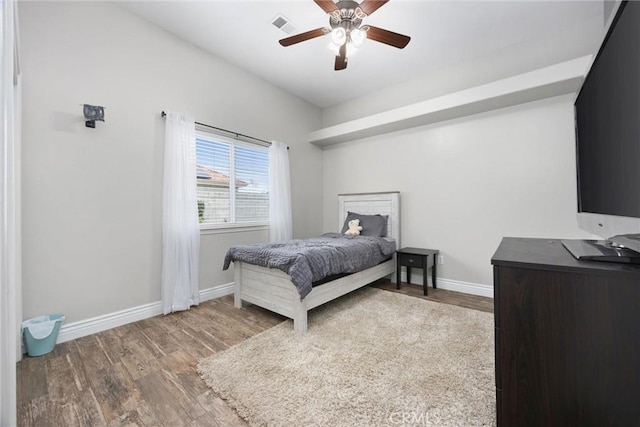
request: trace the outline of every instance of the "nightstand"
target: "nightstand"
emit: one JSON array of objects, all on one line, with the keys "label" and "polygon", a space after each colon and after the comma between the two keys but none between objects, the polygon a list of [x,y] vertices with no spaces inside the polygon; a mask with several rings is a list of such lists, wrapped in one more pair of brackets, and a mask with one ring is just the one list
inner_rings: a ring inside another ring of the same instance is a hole
[{"label": "nightstand", "polygon": [[401,266],[407,267],[407,283],[410,283],[411,273],[411,268],[416,267],[423,268],[423,289],[424,295],[428,295],[427,276],[428,269],[431,267],[432,271],[432,280],[433,288],[436,289],[436,268],[437,262],[436,257],[440,250],[407,247],[397,250],[397,265],[396,269],[397,279],[397,289],[400,289],[401,283]]}]

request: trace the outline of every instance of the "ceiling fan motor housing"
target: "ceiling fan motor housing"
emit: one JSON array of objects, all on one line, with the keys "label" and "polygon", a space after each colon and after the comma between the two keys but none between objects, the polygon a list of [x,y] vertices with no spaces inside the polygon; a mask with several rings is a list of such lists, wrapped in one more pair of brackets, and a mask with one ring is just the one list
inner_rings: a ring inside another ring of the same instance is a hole
[{"label": "ceiling fan motor housing", "polygon": [[[362,18],[367,16],[362,10],[357,2],[349,0],[344,0],[336,3],[337,9],[329,13],[330,21],[329,23],[332,30],[332,42],[340,46],[348,42],[359,41],[356,45],[360,45],[364,36],[358,34],[359,37],[355,37],[357,30],[361,30]],[[343,29],[339,33],[334,35],[336,29]],[[364,27],[362,30],[366,30]]]},{"label": "ceiling fan motor housing", "polygon": [[343,23],[350,26],[350,28],[358,28],[362,22],[362,20],[367,16],[360,8],[357,2],[349,0],[344,0],[336,3],[337,10],[330,13],[330,25],[332,29],[340,26],[345,27]]}]

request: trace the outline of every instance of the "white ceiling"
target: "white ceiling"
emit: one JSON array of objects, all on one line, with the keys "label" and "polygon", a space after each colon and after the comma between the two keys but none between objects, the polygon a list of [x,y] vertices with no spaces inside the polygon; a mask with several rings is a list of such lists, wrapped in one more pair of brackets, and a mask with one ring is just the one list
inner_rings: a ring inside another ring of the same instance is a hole
[{"label": "white ceiling", "polygon": [[366,23],[411,36],[411,43],[402,50],[368,40],[349,61],[347,70],[333,71],[334,57],[328,48],[328,35],[287,47],[281,47],[277,40],[288,36],[270,23],[280,13],[297,27],[293,34],[328,25],[328,16],[311,0],[278,1],[274,0],[124,1],[119,3],[125,8],[185,40],[298,96],[321,108],[333,106],[383,88],[416,79],[463,63],[467,72],[473,72],[474,60],[489,57],[500,51],[513,52],[494,64],[497,75],[521,72],[523,65],[541,67],[595,52],[603,29],[604,9],[602,0],[538,1],[470,1],[392,0],[365,19]]}]

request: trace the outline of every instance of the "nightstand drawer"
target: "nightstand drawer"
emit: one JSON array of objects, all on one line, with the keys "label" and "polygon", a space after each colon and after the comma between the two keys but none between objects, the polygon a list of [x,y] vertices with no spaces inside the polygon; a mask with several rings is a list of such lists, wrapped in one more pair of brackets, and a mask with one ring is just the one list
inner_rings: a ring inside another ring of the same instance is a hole
[{"label": "nightstand drawer", "polygon": [[424,256],[419,255],[407,254],[399,253],[398,256],[400,265],[412,267],[423,267]]}]

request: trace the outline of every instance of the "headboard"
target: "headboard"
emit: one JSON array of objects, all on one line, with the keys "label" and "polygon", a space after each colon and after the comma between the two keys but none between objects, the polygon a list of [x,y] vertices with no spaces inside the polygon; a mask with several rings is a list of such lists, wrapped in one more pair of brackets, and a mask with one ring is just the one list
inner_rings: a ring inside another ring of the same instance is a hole
[{"label": "headboard", "polygon": [[388,215],[387,228],[387,236],[396,240],[397,248],[400,248],[400,207],[399,192],[396,191],[392,192],[367,193],[347,194],[338,194],[339,210],[339,220],[338,231],[341,230],[345,220],[349,211],[367,215],[375,214]]}]

